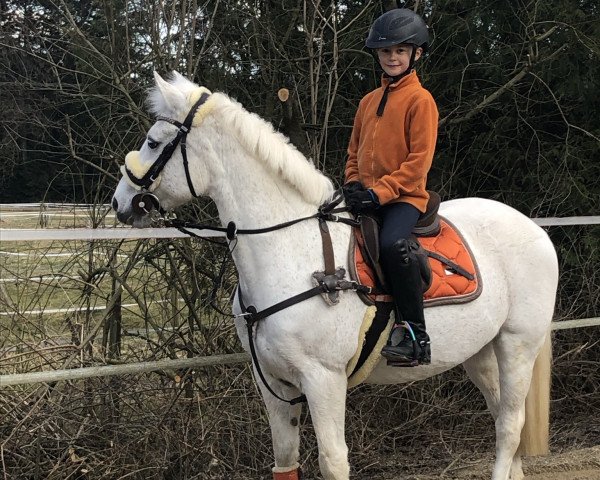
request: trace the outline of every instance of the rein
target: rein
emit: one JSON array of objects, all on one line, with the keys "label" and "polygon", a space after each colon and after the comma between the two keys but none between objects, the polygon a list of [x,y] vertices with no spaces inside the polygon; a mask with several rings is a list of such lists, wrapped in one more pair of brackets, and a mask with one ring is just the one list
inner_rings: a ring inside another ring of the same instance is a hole
[{"label": "rein", "polygon": [[[299,294],[293,296],[259,311],[252,305],[246,306],[243,300],[243,294],[239,283],[237,288],[239,304],[243,313],[238,315],[223,313],[211,300],[211,306],[220,313],[232,318],[245,317],[252,360],[260,379],[270,393],[279,400],[291,405],[306,402],[306,398],[304,394],[290,400],[283,398],[274,391],[265,378],[259,363],[254,342],[254,325],[267,317],[287,308],[320,294],[328,295],[347,290],[370,294],[370,287],[361,285],[357,282],[345,280],[337,275],[331,238],[327,224],[328,221],[338,222],[357,227],[358,222],[350,218],[340,217],[336,214],[348,211],[347,207],[336,208],[344,198],[340,189],[334,196],[332,201],[320,207],[318,213],[268,227],[253,229],[238,229],[234,222],[230,222],[226,227],[217,227],[209,225],[195,224],[173,220],[166,222],[167,226],[172,226],[193,237],[202,238],[188,229],[204,229],[226,233],[229,242],[235,241],[238,235],[246,235],[261,234],[279,230],[310,219],[318,219],[321,236],[325,268],[324,274],[318,277],[316,286]],[[213,295],[218,290],[223,278],[225,262],[223,262],[213,290]]]},{"label": "rein", "polygon": [[267,233],[285,228],[310,219],[322,219],[326,221],[330,221],[342,223],[352,226],[357,226],[360,224],[355,220],[350,218],[340,217],[336,214],[348,211],[347,207],[342,207],[326,212],[319,211],[318,213],[308,216],[295,219],[285,222],[267,227],[252,229],[238,229],[235,222],[229,222],[227,227],[219,227],[214,225],[193,223],[179,220],[178,219],[166,220],[164,223],[166,227],[173,227],[195,238],[200,238],[202,237],[187,229],[207,230],[225,233],[227,237],[231,242],[237,235],[250,235]]}]

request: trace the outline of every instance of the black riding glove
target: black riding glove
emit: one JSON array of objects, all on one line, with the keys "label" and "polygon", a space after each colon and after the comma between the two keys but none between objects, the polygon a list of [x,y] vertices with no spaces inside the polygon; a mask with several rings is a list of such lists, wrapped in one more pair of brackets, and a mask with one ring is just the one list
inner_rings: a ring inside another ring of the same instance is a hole
[{"label": "black riding glove", "polygon": [[352,181],[347,183],[342,186],[342,190],[345,197],[348,197],[346,196],[355,192],[364,190],[364,188],[362,184],[358,181]]},{"label": "black riding glove", "polygon": [[346,204],[355,215],[371,209],[377,209],[380,205],[379,200],[376,194],[370,189],[366,190],[360,190],[346,194]]}]

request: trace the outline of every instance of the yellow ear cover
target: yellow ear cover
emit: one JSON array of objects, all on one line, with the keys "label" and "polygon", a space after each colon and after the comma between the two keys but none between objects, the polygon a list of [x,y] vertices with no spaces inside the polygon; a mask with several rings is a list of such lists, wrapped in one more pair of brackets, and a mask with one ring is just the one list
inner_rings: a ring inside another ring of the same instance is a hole
[{"label": "yellow ear cover", "polygon": [[212,110],[214,105],[213,99],[211,91],[204,87],[200,87],[189,95],[188,100],[191,106],[192,105],[197,102],[200,98],[202,94],[206,93],[210,95],[206,102],[201,105],[198,109],[193,119],[192,126],[197,126],[201,124],[204,119]]}]

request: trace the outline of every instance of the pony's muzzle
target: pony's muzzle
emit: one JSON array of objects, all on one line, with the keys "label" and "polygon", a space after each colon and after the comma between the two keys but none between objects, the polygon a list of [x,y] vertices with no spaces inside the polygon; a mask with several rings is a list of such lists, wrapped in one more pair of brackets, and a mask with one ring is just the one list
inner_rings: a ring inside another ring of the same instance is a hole
[{"label": "pony's muzzle", "polygon": [[154,210],[160,211],[160,203],[158,198],[154,194],[147,192],[143,192],[135,195],[132,199],[132,204],[131,204],[134,214],[141,217],[147,215]]}]

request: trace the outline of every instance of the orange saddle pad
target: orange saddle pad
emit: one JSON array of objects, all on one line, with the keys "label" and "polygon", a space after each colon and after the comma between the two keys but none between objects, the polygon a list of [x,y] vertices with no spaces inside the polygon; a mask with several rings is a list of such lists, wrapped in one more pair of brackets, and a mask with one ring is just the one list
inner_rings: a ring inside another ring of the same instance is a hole
[{"label": "orange saddle pad", "polygon": [[[472,278],[468,278],[455,271],[447,264],[433,257],[428,257],[432,275],[431,284],[424,294],[424,307],[429,306],[454,303],[465,303],[478,297],[481,292],[482,284],[479,272],[474,258],[467,244],[455,227],[447,220],[440,217],[440,231],[436,236],[426,237],[417,237],[418,241],[425,250],[442,256],[471,274]],[[354,259],[353,263],[357,281],[362,284],[372,287],[373,293],[369,295],[371,302],[392,301],[392,297],[377,291],[375,275],[371,266],[365,261],[361,250],[362,238],[355,229],[356,240],[354,248]]]}]

